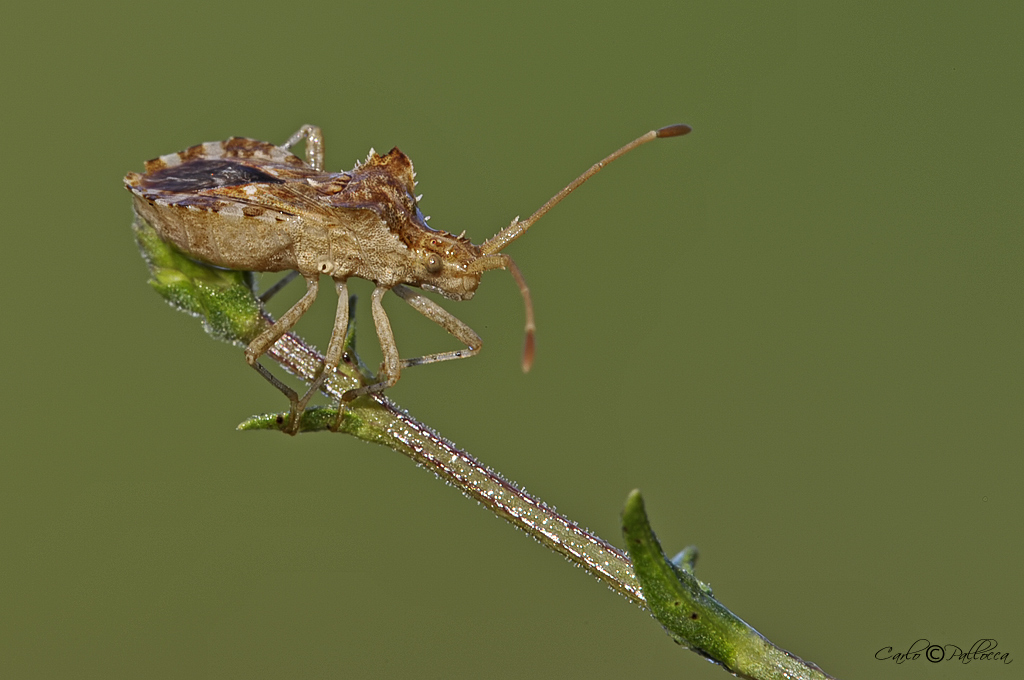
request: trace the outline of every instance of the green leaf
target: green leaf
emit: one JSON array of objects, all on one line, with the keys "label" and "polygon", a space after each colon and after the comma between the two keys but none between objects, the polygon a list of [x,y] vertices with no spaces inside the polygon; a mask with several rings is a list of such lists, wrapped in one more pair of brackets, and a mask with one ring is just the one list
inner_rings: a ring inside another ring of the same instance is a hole
[{"label": "green leaf", "polygon": [[830,678],[819,668],[774,646],[759,633],[713,598],[709,587],[698,580],[692,573],[696,555],[696,548],[685,549],[678,559],[681,566],[667,559],[649,523],[642,496],[638,490],[634,490],[627,499],[623,514],[623,531],[628,551],[649,610],[676,642],[720,664],[740,677],[768,680]]},{"label": "green leaf", "polygon": [[202,320],[205,330],[216,338],[239,345],[247,344],[268,324],[262,316],[260,304],[254,293],[254,279],[251,273],[217,268],[191,260],[161,239],[150,225],[140,217],[136,217],[133,227],[136,239],[150,272],[150,285],[173,306]]},{"label": "green leaf", "polygon": [[[307,408],[300,418],[299,432],[309,432],[329,430],[333,424],[338,412],[335,408],[323,406],[312,406]],[[290,420],[289,412],[256,415],[252,416],[236,426],[238,430],[274,430],[287,431]],[[341,426],[337,431],[355,435],[363,425],[363,420],[350,409],[344,414]]]},{"label": "green leaf", "polygon": [[[346,405],[339,431],[391,448],[413,459],[552,549],[568,557],[638,605],[646,606],[677,642],[725,666],[736,675],[757,680],[830,679],[822,670],[776,647],[714,599],[710,588],[693,576],[697,553],[695,546],[685,549],[672,561],[667,560],[648,522],[640,492],[630,494],[623,515],[623,528],[632,565],[613,547],[517,488],[377,394],[359,398]],[[194,261],[161,240],[151,225],[137,217],[132,227],[151,274],[150,284],[173,306],[201,319],[207,331],[217,338],[245,346],[270,323],[255,292],[252,273],[227,270]],[[267,355],[308,383],[315,378],[325,359],[314,349],[288,333]],[[374,379],[355,351],[355,328],[350,319],[346,348],[348,358],[324,383],[322,390],[337,399],[355,385],[366,385]],[[337,409],[313,406],[302,415],[299,430],[305,432],[329,429],[337,417]],[[253,416],[239,425],[238,429],[284,430],[289,422],[287,412]]]},{"label": "green leaf", "polygon": [[734,667],[736,642],[747,636],[749,627],[710,596],[707,587],[696,579],[691,572],[678,567],[666,558],[656,537],[651,529],[640,492],[635,489],[628,497],[623,515],[623,530],[630,556],[650,611],[676,642],[717,661],[730,668]]}]

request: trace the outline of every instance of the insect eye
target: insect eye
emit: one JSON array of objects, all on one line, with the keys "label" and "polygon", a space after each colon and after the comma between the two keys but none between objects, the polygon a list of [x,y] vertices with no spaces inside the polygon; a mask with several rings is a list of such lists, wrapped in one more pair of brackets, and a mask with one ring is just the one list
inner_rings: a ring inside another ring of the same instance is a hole
[{"label": "insect eye", "polygon": [[427,259],[426,266],[427,271],[432,274],[435,274],[441,271],[442,267],[442,263],[441,259],[436,255],[431,254]]},{"label": "insect eye", "polygon": [[439,247],[443,244],[442,243],[439,239],[432,239],[430,243],[432,243],[430,244],[435,247]]}]

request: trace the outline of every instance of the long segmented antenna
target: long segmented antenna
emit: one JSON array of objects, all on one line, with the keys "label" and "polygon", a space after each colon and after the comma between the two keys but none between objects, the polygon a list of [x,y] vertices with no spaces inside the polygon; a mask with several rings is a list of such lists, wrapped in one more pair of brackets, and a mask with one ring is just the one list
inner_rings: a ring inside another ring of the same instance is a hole
[{"label": "long segmented antenna", "polygon": [[525,339],[522,360],[523,371],[528,372],[532,365],[535,349],[535,328],[533,308],[530,293],[521,272],[509,256],[499,252],[527,231],[530,227],[560,201],[607,165],[635,148],[655,139],[681,136],[693,131],[689,125],[677,124],[651,131],[629,143],[595,164],[545,203],[525,221],[515,218],[510,225],[482,244],[481,249],[483,255],[467,268],[467,273],[501,268],[510,270],[520,290],[526,309]]},{"label": "long segmented antenna", "polygon": [[611,162],[640,146],[655,139],[681,136],[693,131],[689,125],[677,124],[653,130],[627,144],[595,164],[545,203],[525,221],[514,219],[511,224],[483,243],[480,249],[486,254],[496,254],[527,231],[539,219],[568,195]]}]

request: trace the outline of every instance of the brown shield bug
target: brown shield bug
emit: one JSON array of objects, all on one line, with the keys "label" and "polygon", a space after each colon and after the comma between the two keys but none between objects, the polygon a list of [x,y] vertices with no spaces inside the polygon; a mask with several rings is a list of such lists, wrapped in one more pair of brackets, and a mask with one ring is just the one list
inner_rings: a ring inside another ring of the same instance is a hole
[{"label": "brown shield bug", "polygon": [[[190,257],[222,268],[266,272],[293,270],[306,279],[306,293],[270,327],[250,343],[245,351],[246,361],[290,399],[289,433],[297,433],[299,419],[310,399],[341,359],[348,320],[347,278],[356,277],[374,282],[370,308],[384,358],[377,382],[344,392],[335,427],[340,423],[344,402],[386,389],[397,382],[403,367],[474,356],[483,343],[473,330],[415,288],[428,290],[453,300],[471,299],[485,270],[508,268],[519,287],[526,307],[526,335],[522,363],[525,372],[533,361],[535,328],[529,290],[513,258],[501,252],[561,200],[612,161],[653,139],[678,136],[692,131],[688,125],[670,125],[641,136],[592,166],[524,221],[517,219],[479,246],[462,236],[428,228],[414,192],[415,176],[411,160],[396,148],[382,156],[371,151],[366,160],[347,172],[330,173],[323,170],[323,139],[319,128],[307,124],[281,146],[242,137],[206,143],[148,161],[144,173],[128,173],[123,182],[134,197],[134,208],[163,238]],[[321,274],[330,276],[336,285],[339,303],[324,366],[318,377],[301,397],[258,362],[261,356],[304,315],[316,298]],[[381,301],[389,289],[467,346],[463,349],[401,360],[389,322]],[[288,150],[304,139],[305,161]]]}]

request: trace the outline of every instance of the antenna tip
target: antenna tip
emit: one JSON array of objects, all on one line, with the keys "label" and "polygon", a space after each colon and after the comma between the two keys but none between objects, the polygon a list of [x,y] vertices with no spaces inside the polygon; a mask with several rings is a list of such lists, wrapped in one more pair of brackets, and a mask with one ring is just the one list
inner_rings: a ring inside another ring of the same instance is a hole
[{"label": "antenna tip", "polygon": [[522,367],[524,374],[530,371],[534,359],[535,343],[534,331],[532,329],[528,329],[526,334],[522,359]]},{"label": "antenna tip", "polygon": [[692,131],[692,127],[685,124],[676,124],[663,127],[656,131],[656,136],[659,138],[665,138],[685,135]]}]

